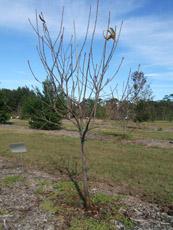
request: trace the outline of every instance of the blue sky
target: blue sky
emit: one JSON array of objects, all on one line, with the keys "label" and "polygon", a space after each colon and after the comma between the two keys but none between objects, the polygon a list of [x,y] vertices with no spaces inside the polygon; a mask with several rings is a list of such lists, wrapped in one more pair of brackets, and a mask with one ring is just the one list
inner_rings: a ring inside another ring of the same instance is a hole
[{"label": "blue sky", "polygon": [[[140,63],[141,68],[151,85],[155,101],[156,100],[162,99],[164,95],[168,95],[173,93],[173,0],[100,0],[98,21],[95,40],[95,48],[99,50],[101,38],[103,40],[102,31],[106,28],[109,10],[111,13],[111,27],[117,25],[118,29],[123,19],[123,27],[118,47],[115,56],[115,66],[117,66],[123,55],[125,59],[120,71],[115,80],[114,84],[120,84],[126,80],[131,67],[133,73],[137,70]],[[60,24],[60,19],[63,5],[65,6],[64,23],[66,38],[73,33],[73,19],[75,19],[78,45],[84,37],[88,14],[90,5],[92,5],[92,18],[94,18],[96,6],[96,0],[14,0],[0,0],[0,83],[0,88],[16,89],[18,87],[36,85],[38,84],[33,77],[28,67],[27,60],[29,59],[35,73],[41,80],[45,79],[46,75],[40,62],[36,51],[37,39],[28,21],[29,17],[34,23],[35,17],[35,9],[39,12],[43,12],[49,28],[53,37],[55,36]]]}]

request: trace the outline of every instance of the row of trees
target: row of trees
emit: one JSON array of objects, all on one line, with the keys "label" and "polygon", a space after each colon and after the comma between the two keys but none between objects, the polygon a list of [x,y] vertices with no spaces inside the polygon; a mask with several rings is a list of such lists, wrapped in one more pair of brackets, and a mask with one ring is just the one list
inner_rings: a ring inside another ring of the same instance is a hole
[{"label": "row of trees", "polygon": [[[47,78],[43,83],[43,89],[41,92],[37,87],[34,91],[24,87],[16,90],[0,89],[0,123],[4,123],[10,119],[10,117],[19,117],[22,119],[29,119],[30,126],[33,128],[44,129],[60,129],[61,119],[51,107],[50,105],[50,101],[54,102],[56,100],[56,106],[62,110],[64,110],[64,115],[66,112],[65,108],[63,108],[61,99],[65,104],[65,97],[59,88],[57,92],[60,96],[61,100],[57,100],[57,97],[54,91],[49,88],[51,88],[51,84],[50,79]],[[155,101],[138,96],[138,100],[132,101],[126,101],[128,100],[120,101],[117,99],[108,99],[104,100],[99,98],[97,103],[96,118],[101,119],[124,120],[131,120],[139,122],[159,120],[173,121],[173,94],[169,95],[165,95],[163,99],[159,101]],[[82,108],[84,112],[84,117],[87,118],[91,112],[93,108],[94,104],[94,99],[85,99],[82,103]],[[47,92],[47,86],[49,89]]]},{"label": "row of trees", "polygon": [[[27,88],[23,87],[16,90],[2,89],[0,91],[0,123],[5,123],[11,118],[29,119],[29,123],[32,128],[45,129],[55,129],[59,127],[60,123],[60,118],[50,106],[50,99],[52,102],[57,99],[55,94],[54,96],[54,92],[49,89],[49,94],[46,87],[51,87],[50,80],[46,79],[43,83],[43,89],[41,92],[37,87],[34,91]],[[57,104],[58,108],[61,108],[60,100],[57,100],[56,104]],[[61,97],[63,101],[64,100],[63,96],[60,91]]]},{"label": "row of trees", "polygon": [[21,118],[21,108],[26,98],[30,97],[33,93],[33,92],[28,89],[23,87],[24,88],[19,87],[17,90],[1,89],[0,90],[0,123],[4,123],[12,116],[14,116],[15,117],[20,115]]}]

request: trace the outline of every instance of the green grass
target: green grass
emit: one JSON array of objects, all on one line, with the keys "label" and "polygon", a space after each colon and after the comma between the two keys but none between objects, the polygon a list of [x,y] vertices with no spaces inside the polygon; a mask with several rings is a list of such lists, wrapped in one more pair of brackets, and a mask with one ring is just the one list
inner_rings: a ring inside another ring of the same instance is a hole
[{"label": "green grass", "polygon": [[49,180],[42,180],[44,181],[40,181],[39,184],[42,185],[51,185],[53,183]]},{"label": "green grass", "polygon": [[[128,140],[134,140],[147,138],[151,139],[166,140],[173,140],[173,137],[172,132],[168,132],[164,131],[164,128],[167,128],[165,127],[163,128],[161,127],[165,126],[159,123],[156,124],[161,126],[159,126],[153,127],[153,124],[147,123],[144,127],[144,123],[140,128],[134,125],[137,125],[133,123],[133,125],[131,126],[129,125],[130,128],[127,128],[127,134]],[[122,139],[124,135],[124,130],[123,128],[119,126],[114,126],[116,127],[108,128],[110,127],[106,128],[106,127],[101,129],[98,133],[98,135],[104,135],[106,138],[115,140]],[[170,125],[168,121],[166,126],[170,128],[172,127],[172,122]],[[163,123],[165,124],[167,122]]]},{"label": "green grass", "polygon": [[71,123],[69,124],[62,124],[62,128],[72,131],[78,131],[77,127],[73,124]]},{"label": "green grass", "polygon": [[[60,191],[64,191],[62,192],[67,191],[74,190],[76,188],[74,183],[72,182],[63,182],[55,184],[54,183],[54,187],[58,189]],[[80,189],[82,187],[80,183],[79,187],[80,185]]]},{"label": "green grass", "polygon": [[16,175],[11,175],[13,176],[8,176],[2,180],[0,180],[0,184],[12,184],[19,181],[22,181],[24,179],[20,176]]},{"label": "green grass", "polygon": [[53,201],[47,198],[47,199],[44,200],[40,206],[40,208],[44,211],[46,211],[50,213],[56,213],[59,209],[54,203]]},{"label": "green grass", "polygon": [[72,230],[88,230],[86,229],[93,230],[106,230],[110,229],[112,230],[117,229],[116,226],[110,223],[105,222],[97,220],[94,218],[90,217],[85,220],[82,219],[82,220],[79,218],[75,218],[72,222],[72,226],[69,228]]},{"label": "green grass", "polygon": [[165,132],[161,129],[163,128],[159,128],[155,131],[150,131],[138,130],[134,130],[133,134],[132,132],[133,139],[143,139],[148,138],[152,139],[165,140],[173,140],[173,137],[172,132]]},{"label": "green grass", "polygon": [[97,193],[99,194],[94,194],[92,198],[92,201],[95,203],[99,203],[99,202],[103,204],[110,203],[112,201],[113,197],[112,196],[108,196],[108,195],[101,193]]},{"label": "green grass", "polygon": [[[90,180],[103,181],[118,184],[134,194],[138,194],[143,195],[149,199],[158,202],[163,202],[168,203],[173,201],[173,183],[172,179],[173,171],[173,158],[172,149],[156,148],[151,148],[143,146],[124,144],[116,142],[90,140],[86,142],[86,149]],[[68,169],[73,175],[81,175],[81,163],[80,140],[67,137],[59,137],[39,131],[29,130],[10,130],[0,129],[1,146],[0,155],[6,157],[15,158],[15,154],[10,153],[10,150],[8,146],[11,143],[24,142],[27,149],[27,153],[24,153],[24,159],[27,164],[34,165],[42,169],[53,173],[57,170],[64,170]],[[138,133],[143,132],[140,130],[136,130],[135,135]],[[162,132],[157,131],[156,134],[160,135]],[[151,131],[150,135],[155,135]]]}]

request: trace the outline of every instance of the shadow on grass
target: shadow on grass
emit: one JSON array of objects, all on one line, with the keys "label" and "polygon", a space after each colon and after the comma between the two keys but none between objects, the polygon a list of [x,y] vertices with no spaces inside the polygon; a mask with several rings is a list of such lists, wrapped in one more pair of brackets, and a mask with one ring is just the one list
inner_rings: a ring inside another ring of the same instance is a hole
[{"label": "shadow on grass", "polygon": [[77,162],[75,162],[72,168],[70,166],[69,160],[63,158],[62,161],[61,159],[63,165],[66,165],[64,166],[63,167],[59,165],[59,167],[56,162],[56,161],[53,160],[55,159],[51,159],[49,155],[49,161],[52,160],[52,162],[55,168],[62,174],[64,174],[68,176],[70,180],[74,185],[77,192],[83,204],[83,207],[86,208],[86,201],[81,189],[78,182],[77,183],[76,176],[78,176],[80,174],[77,169]]},{"label": "shadow on grass", "polygon": [[14,125],[14,122],[6,121],[6,122],[2,124],[6,125]]},{"label": "shadow on grass", "polygon": [[117,138],[117,140],[131,140],[132,136],[131,138],[131,135],[127,134],[113,133],[111,133],[107,132],[106,135],[112,136]]},{"label": "shadow on grass", "polygon": [[83,203],[85,209],[86,207],[86,201],[84,196],[81,190],[77,181],[76,181],[72,172],[70,172],[70,170],[66,168],[66,173],[69,177],[72,183],[73,182],[74,183],[76,190],[77,191],[79,196]]},{"label": "shadow on grass", "polygon": [[117,137],[120,138],[124,135],[123,134],[110,132],[105,132],[106,135],[111,136]]}]

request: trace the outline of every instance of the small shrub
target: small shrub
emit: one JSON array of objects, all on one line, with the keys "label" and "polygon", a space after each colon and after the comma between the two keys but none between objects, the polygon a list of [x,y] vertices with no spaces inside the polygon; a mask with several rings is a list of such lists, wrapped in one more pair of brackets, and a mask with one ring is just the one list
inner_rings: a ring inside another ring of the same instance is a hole
[{"label": "small shrub", "polygon": [[158,131],[162,131],[164,130],[160,127],[156,130]]}]

